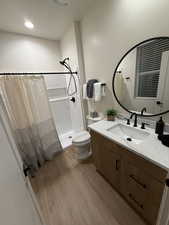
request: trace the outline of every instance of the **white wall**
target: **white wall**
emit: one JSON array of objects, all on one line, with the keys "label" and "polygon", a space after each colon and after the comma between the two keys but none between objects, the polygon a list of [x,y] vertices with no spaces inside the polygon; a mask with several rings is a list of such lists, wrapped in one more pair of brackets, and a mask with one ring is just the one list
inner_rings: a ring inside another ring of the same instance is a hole
[{"label": "white wall", "polygon": [[92,78],[97,78],[105,81],[108,85],[106,98],[96,106],[99,111],[104,111],[113,105],[117,106],[112,95],[112,76],[116,65],[124,53],[135,44],[145,39],[157,36],[169,36],[169,13],[168,15],[169,4],[169,0],[141,0],[105,0],[107,1],[98,0],[94,7],[90,9],[81,22],[82,38],[83,42],[85,65],[86,75],[87,79]]},{"label": "white wall", "polygon": [[[59,71],[63,71],[63,67],[58,63],[61,59],[60,44],[58,41],[52,41],[39,38],[35,38],[30,36],[23,35],[19,35],[12,33],[4,32],[0,32],[0,72],[40,72]],[[69,132],[72,128],[70,114],[70,110],[69,101],[65,101],[61,102],[59,101],[55,101],[51,103],[52,111],[57,129],[59,134],[64,134],[62,133]],[[57,88],[55,97],[65,97],[60,95],[61,91],[66,89],[66,76],[60,75],[45,75],[46,84],[48,89],[53,89]]]},{"label": "white wall", "polygon": [[61,53],[63,60],[65,57],[69,57],[70,59],[70,61],[69,62],[72,68],[72,70],[76,71],[78,68],[78,63],[77,48],[76,43],[75,30],[74,25],[73,23],[65,33],[61,39],[60,42]]},{"label": "white wall", "polygon": [[61,57],[59,45],[58,41],[52,41],[44,39],[31,37],[32,36],[21,35],[0,31],[0,54],[1,58],[0,63],[0,72],[22,72],[27,71],[32,72],[49,71],[53,71],[62,70],[58,62]]},{"label": "white wall", "polygon": [[[13,33],[3,32],[1,30],[0,35],[0,72],[34,72],[61,71],[61,67],[59,64],[59,60],[61,59],[61,55],[59,46],[59,42],[55,41],[51,41],[39,38],[35,38],[30,36],[22,35],[18,35]],[[48,77],[50,78],[46,77],[47,83],[52,84],[54,78]],[[58,77],[57,79],[58,83],[59,81]]]}]

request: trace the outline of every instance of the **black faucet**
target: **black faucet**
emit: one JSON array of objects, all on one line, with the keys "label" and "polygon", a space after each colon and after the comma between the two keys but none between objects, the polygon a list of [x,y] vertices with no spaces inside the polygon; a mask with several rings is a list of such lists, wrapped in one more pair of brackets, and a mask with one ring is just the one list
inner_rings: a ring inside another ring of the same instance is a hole
[{"label": "black faucet", "polygon": [[130,117],[131,120],[133,116],[135,116],[134,123],[134,127],[137,127],[137,113],[132,113]]},{"label": "black faucet", "polygon": [[141,114],[143,117],[143,113],[146,112],[146,107],[145,107],[141,110]]}]

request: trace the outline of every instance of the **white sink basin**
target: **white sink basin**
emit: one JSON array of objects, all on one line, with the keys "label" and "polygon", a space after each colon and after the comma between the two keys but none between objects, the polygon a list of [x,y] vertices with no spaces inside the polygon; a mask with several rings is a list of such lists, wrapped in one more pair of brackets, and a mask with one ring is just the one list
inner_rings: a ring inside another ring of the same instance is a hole
[{"label": "white sink basin", "polygon": [[147,138],[150,134],[149,132],[133,127],[129,126],[119,123],[117,124],[112,127],[106,130],[112,133],[113,135],[114,136],[125,139],[125,140],[136,143],[137,144],[138,144]]}]

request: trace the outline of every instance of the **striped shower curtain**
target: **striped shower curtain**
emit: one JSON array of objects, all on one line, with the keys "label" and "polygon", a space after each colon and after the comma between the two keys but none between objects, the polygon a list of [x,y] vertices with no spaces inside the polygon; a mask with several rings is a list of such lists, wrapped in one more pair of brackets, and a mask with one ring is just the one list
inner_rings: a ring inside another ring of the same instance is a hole
[{"label": "striped shower curtain", "polygon": [[0,76],[0,90],[6,109],[9,119],[11,128],[20,154],[22,159],[25,166],[30,168],[30,174],[33,175],[36,170],[45,163],[46,160],[51,160],[56,153],[62,151],[62,148],[58,136],[54,123],[49,105],[45,83],[43,76],[8,76]]}]

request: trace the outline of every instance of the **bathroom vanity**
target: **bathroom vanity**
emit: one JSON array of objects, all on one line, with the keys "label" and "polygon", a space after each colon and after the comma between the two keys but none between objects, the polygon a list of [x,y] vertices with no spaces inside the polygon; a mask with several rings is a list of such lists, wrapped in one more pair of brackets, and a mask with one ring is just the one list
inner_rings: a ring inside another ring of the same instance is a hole
[{"label": "bathroom vanity", "polygon": [[[127,127],[126,123],[120,120],[113,122],[103,120],[89,126],[92,140],[92,147],[94,162],[97,170],[127,201],[147,222],[149,224],[155,225],[156,223],[165,185],[166,178],[169,167],[169,149],[161,144],[153,130],[147,127],[144,131],[139,128],[141,127],[134,128],[132,124]],[[130,141],[127,140],[130,136]]]}]

